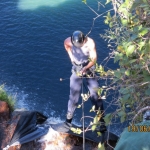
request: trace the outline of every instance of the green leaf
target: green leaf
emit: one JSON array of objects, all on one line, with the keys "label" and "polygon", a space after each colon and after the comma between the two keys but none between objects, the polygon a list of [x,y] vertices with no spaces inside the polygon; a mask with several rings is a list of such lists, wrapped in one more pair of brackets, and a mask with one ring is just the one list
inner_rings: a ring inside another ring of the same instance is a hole
[{"label": "green leaf", "polygon": [[144,4],[142,4],[138,7],[146,7],[148,5]]},{"label": "green leaf", "polygon": [[120,120],[122,124],[124,122],[126,118],[126,114],[124,110],[120,110],[122,111],[118,112],[118,115],[120,116]]},{"label": "green leaf", "polygon": [[123,95],[122,99],[126,101],[127,100],[129,99],[130,95],[131,94],[127,94]]},{"label": "green leaf", "polygon": [[120,115],[120,120],[122,124],[125,120],[126,118],[126,114],[123,110],[119,112],[118,113],[119,117]]},{"label": "green leaf", "polygon": [[71,127],[70,130],[77,134],[81,134],[82,132],[82,130],[78,128]]},{"label": "green leaf", "polygon": [[126,3],[122,3],[119,8],[119,12],[123,12],[126,7],[127,9],[127,7]]},{"label": "green leaf", "polygon": [[132,42],[126,42],[124,43],[124,47],[126,47],[126,48],[130,46],[131,44],[132,46]]},{"label": "green leaf", "polygon": [[125,72],[125,68],[120,68],[120,71],[123,75]]},{"label": "green leaf", "polygon": [[122,88],[118,91],[122,94],[126,94],[129,93],[129,89],[127,88]]},{"label": "green leaf", "polygon": [[122,105],[123,103],[123,106],[126,102],[121,98],[120,101]]},{"label": "green leaf", "polygon": [[112,117],[112,114],[111,113],[107,114],[104,118],[104,120],[107,126],[110,122]]},{"label": "green leaf", "polygon": [[115,55],[114,62],[116,62],[121,59],[123,59],[123,54],[118,52],[115,52]]},{"label": "green leaf", "polygon": [[114,27],[113,26],[113,22],[110,22],[109,25],[110,28]]},{"label": "green leaf", "polygon": [[122,115],[125,115],[125,112],[122,110],[118,112],[118,114],[121,118]]},{"label": "green leaf", "polygon": [[132,40],[130,41],[134,41],[137,37],[138,39],[138,35],[137,34],[133,34],[130,39]]},{"label": "green leaf", "polygon": [[96,115],[93,121],[94,124],[97,124],[98,120],[98,119],[97,115]]},{"label": "green leaf", "polygon": [[117,70],[118,71],[114,71],[115,78],[116,77],[120,79],[121,75],[121,72]]},{"label": "green leaf", "polygon": [[140,25],[139,27],[138,25],[138,30],[141,30],[142,29],[142,25]]},{"label": "green leaf", "polygon": [[146,28],[142,28],[140,32],[139,33],[140,36],[143,36],[148,33],[149,30]]},{"label": "green leaf", "polygon": [[132,10],[138,7],[139,5],[142,1],[143,0],[135,0],[134,3],[133,2],[131,7],[132,7],[131,11]]},{"label": "green leaf", "polygon": [[137,61],[137,59],[133,59],[128,62],[131,63],[131,64]]},{"label": "green leaf", "polygon": [[97,132],[99,138],[99,136],[102,136],[101,132]]},{"label": "green leaf", "polygon": [[109,24],[108,20],[106,18],[104,21],[105,24]]},{"label": "green leaf", "polygon": [[146,95],[150,96],[150,88],[148,88],[145,92]]},{"label": "green leaf", "polygon": [[122,124],[125,120],[126,118],[126,115],[122,115],[121,118],[120,122],[121,121]]},{"label": "green leaf", "polygon": [[139,44],[139,50],[140,50],[145,46],[145,42],[144,41],[140,41],[142,42],[139,42],[138,46]]},{"label": "green leaf", "polygon": [[130,45],[127,49],[126,51],[126,55],[129,56],[134,52],[135,48],[135,46],[134,45]]},{"label": "green leaf", "polygon": [[144,76],[144,80],[145,82],[149,82],[150,80],[150,75],[145,73],[142,75]]},{"label": "green leaf", "polygon": [[120,80],[118,78],[114,78],[113,81],[113,83],[115,83]]},{"label": "green leaf", "polygon": [[95,130],[97,126],[98,125],[92,125],[91,129],[93,130],[91,131],[95,131]]},{"label": "green leaf", "polygon": [[150,40],[147,42],[145,42],[145,52],[144,50],[145,53],[149,53],[150,49]]},{"label": "green leaf", "polygon": [[111,20],[111,16],[109,11],[107,14],[107,19],[108,17],[109,21]]},{"label": "green leaf", "polygon": [[105,150],[104,143],[103,144],[99,143],[98,146],[98,150]]},{"label": "green leaf", "polygon": [[130,76],[130,70],[126,70],[125,73],[125,75]]},{"label": "green leaf", "polygon": [[126,5],[128,6],[130,2],[130,0],[125,0]]},{"label": "green leaf", "polygon": [[91,129],[93,130],[91,131],[95,131],[95,130],[97,126],[98,121],[98,117],[97,114],[93,120],[93,124]]},{"label": "green leaf", "polygon": [[81,108],[81,107],[80,103],[77,107],[77,108]]},{"label": "green leaf", "polygon": [[103,91],[103,89],[101,88],[99,88],[97,92],[100,97],[102,93]]},{"label": "green leaf", "polygon": [[134,35],[136,33],[138,37],[139,27],[135,26],[134,25],[133,30]]},{"label": "green leaf", "polygon": [[121,17],[121,22],[123,26],[126,26],[128,23],[127,19],[122,19]]},{"label": "green leaf", "polygon": [[99,65],[99,69],[102,73],[104,70],[104,69],[102,65]]},{"label": "green leaf", "polygon": [[89,111],[91,112],[95,112],[95,105],[93,105],[91,110]]},{"label": "green leaf", "polygon": [[86,0],[82,0],[82,2],[86,4]]},{"label": "green leaf", "polygon": [[118,10],[120,12],[126,17],[129,15],[127,8],[127,7],[126,3],[125,3],[121,4],[121,5]]},{"label": "green leaf", "polygon": [[110,11],[109,13],[108,11],[107,16],[103,16],[107,19],[104,20],[105,24],[109,24],[112,19],[111,14],[110,16]]}]

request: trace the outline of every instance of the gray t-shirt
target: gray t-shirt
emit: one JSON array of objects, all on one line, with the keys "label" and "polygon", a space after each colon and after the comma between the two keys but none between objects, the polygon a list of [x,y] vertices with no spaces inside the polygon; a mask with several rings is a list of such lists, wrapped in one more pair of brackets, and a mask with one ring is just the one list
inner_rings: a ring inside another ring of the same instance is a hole
[{"label": "gray t-shirt", "polygon": [[[72,50],[73,62],[75,62],[75,64],[80,65],[82,66],[75,66],[77,65],[73,66],[72,70],[80,71],[81,69],[89,63],[90,54],[90,50],[86,42],[81,48],[78,48],[74,46],[72,46]],[[93,66],[89,69],[93,72],[95,70],[95,66]]]},{"label": "gray t-shirt", "polygon": [[80,48],[78,48],[74,46],[72,46],[72,51],[73,61],[77,64],[82,64],[89,61],[90,51],[90,50],[87,45],[86,43]]}]

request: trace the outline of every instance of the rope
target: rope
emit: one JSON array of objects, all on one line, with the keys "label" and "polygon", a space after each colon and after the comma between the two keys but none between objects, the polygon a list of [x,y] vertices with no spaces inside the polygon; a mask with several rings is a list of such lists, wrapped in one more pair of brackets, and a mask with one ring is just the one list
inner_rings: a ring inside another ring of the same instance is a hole
[{"label": "rope", "polygon": [[[85,126],[84,121],[84,101],[82,96],[82,118],[83,132],[83,150],[85,150],[85,130],[84,132],[85,127],[83,126]],[[83,92],[83,85],[84,87],[83,83],[84,85],[83,80],[83,74],[82,77],[82,94]]]}]

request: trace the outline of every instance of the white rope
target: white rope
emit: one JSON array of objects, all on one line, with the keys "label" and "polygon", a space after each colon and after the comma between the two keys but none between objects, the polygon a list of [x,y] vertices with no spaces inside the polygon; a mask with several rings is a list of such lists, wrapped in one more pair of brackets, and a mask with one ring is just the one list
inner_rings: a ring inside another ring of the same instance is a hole
[{"label": "white rope", "polygon": [[[84,125],[85,127],[84,120],[84,101],[82,96],[82,117],[83,131],[83,150],[85,150],[85,130],[83,129],[85,129]],[[83,93],[83,74],[82,76],[82,95]]]}]

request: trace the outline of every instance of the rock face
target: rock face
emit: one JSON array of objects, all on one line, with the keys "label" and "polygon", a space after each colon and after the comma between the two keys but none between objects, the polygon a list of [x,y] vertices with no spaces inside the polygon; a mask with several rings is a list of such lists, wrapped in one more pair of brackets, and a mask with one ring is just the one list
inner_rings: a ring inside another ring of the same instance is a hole
[{"label": "rock face", "polygon": [[7,103],[3,101],[0,101],[0,148],[1,150],[5,142],[6,144],[7,142],[7,129],[6,129],[8,125],[8,121],[10,116],[9,107]]},{"label": "rock face", "polygon": [[3,101],[0,101],[0,122],[3,122],[8,120],[9,118],[10,110],[9,112],[9,107],[7,103]]},{"label": "rock face", "polygon": [[[45,150],[83,150],[83,139],[80,137],[66,133],[64,133],[58,132],[54,130],[51,128],[50,128],[48,133],[37,141],[37,142],[41,143],[41,144]],[[97,150],[97,148],[98,144],[94,142],[87,140],[85,140],[85,149],[88,150]]]},{"label": "rock face", "polygon": [[[17,113],[12,113],[11,115],[11,119],[10,117],[10,113],[9,108],[6,102],[0,101],[0,150],[4,150],[2,149],[4,148],[8,145],[11,140],[15,130],[18,122],[20,118],[20,116],[19,112]],[[38,145],[37,144],[38,148],[38,149],[33,148],[35,147],[34,141],[21,145],[13,146],[8,148],[7,150],[40,150],[40,146]]]},{"label": "rock face", "polygon": [[[81,137],[74,136],[67,133],[60,133],[54,130],[51,129],[50,128],[48,133],[39,139],[37,139],[35,140],[21,145],[13,146],[6,148],[9,143],[11,140],[15,132],[15,129],[17,129],[17,126],[19,121],[22,117],[21,116],[21,111],[15,111],[11,114],[11,118],[10,115],[9,108],[7,104],[7,103],[0,101],[0,150],[4,150],[5,147],[6,149],[7,150],[82,150],[83,148],[82,144],[83,140]],[[86,140],[85,143],[86,150],[97,150],[98,143],[93,142],[88,140]],[[106,150],[112,150],[108,145],[106,142],[105,145]],[[112,144],[111,144],[109,145],[116,146]],[[26,117],[29,118],[29,116]],[[20,131],[21,132],[23,129]]]},{"label": "rock face", "polygon": [[[82,150],[82,138],[73,136],[68,134],[60,133],[51,129],[47,134],[39,139],[20,145],[8,147],[7,150]],[[0,126],[0,134],[1,132],[0,141],[0,150],[3,150],[3,148],[6,148],[12,138],[21,116],[19,112],[20,111],[14,111],[12,114],[10,119],[8,120],[3,120],[3,122]],[[86,150],[97,150],[97,143],[96,143],[86,140]],[[8,117],[9,116],[5,117],[8,118]]]}]

